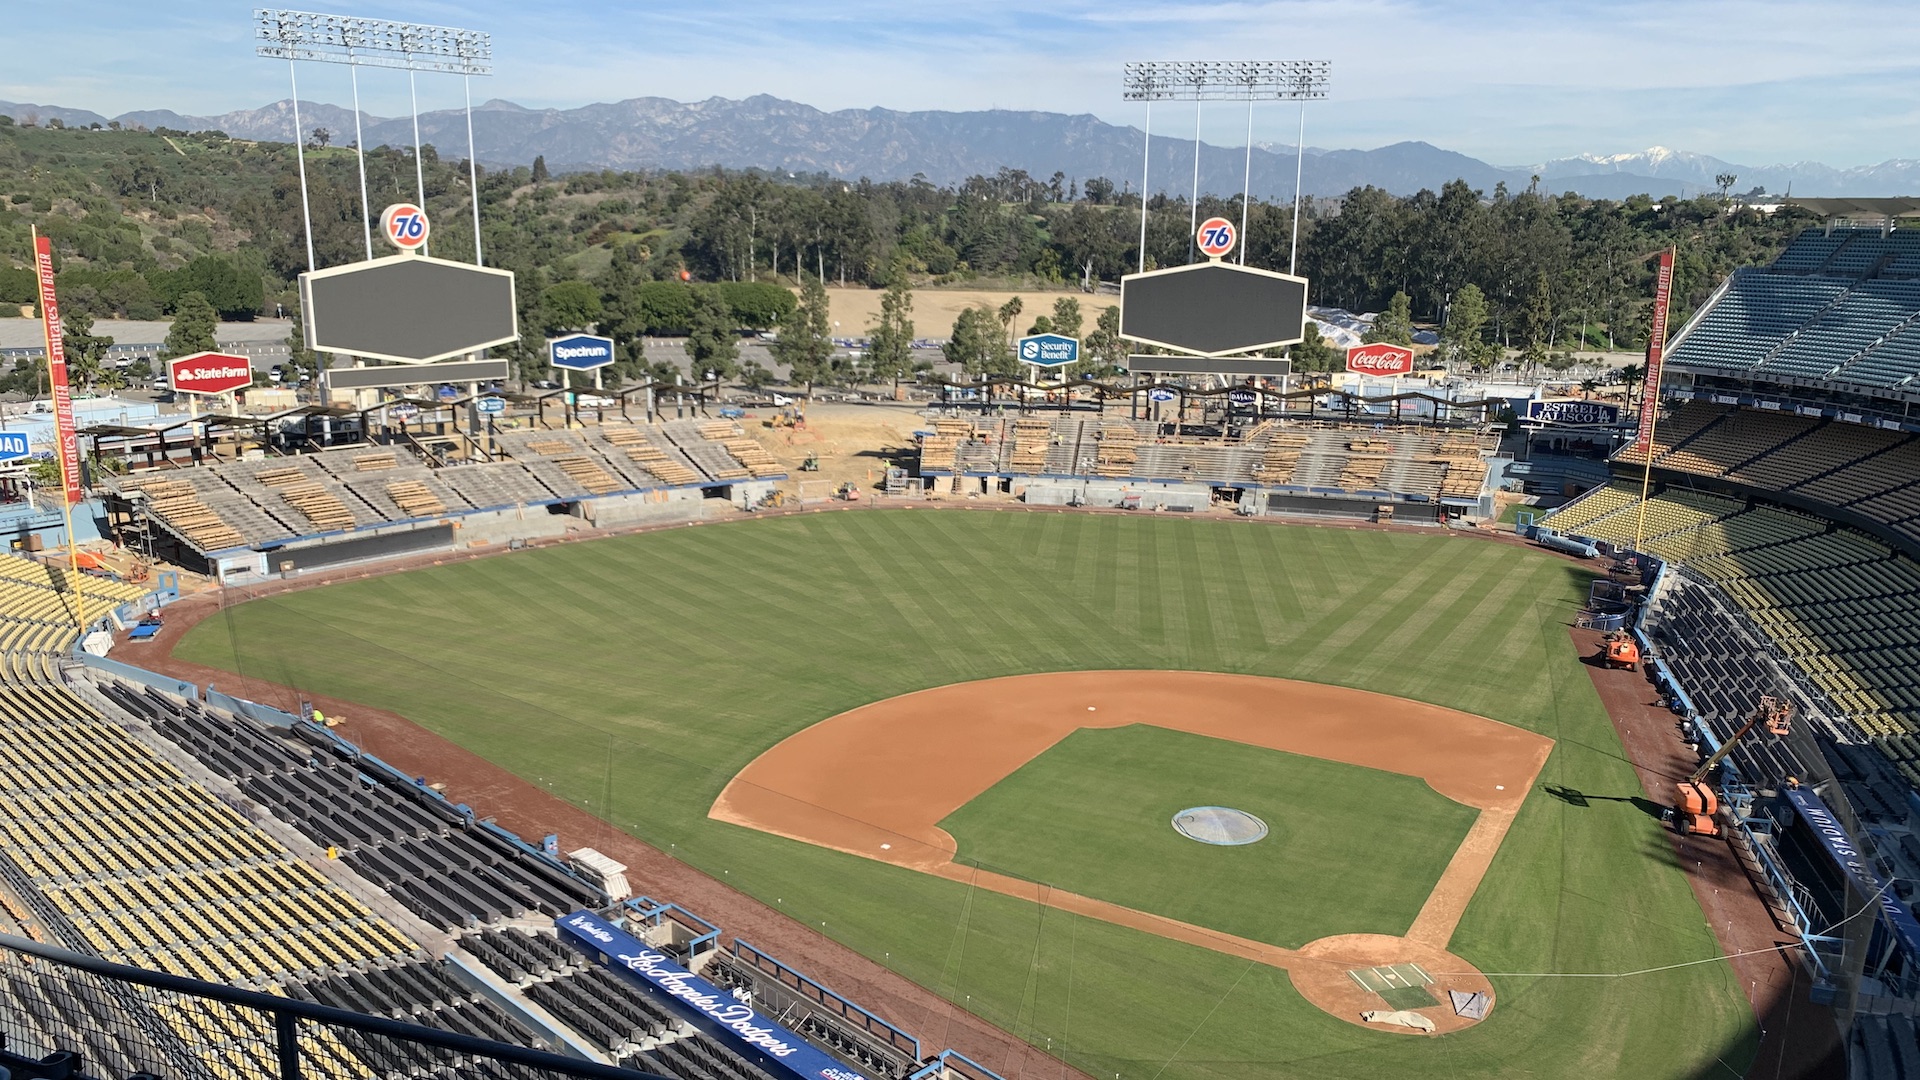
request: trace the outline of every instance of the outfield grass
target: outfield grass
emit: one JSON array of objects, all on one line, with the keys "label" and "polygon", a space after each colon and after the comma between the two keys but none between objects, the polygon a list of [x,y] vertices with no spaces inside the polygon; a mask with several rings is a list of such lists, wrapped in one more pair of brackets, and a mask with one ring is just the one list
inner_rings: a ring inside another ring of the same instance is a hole
[{"label": "outfield grass", "polygon": [[[958,842],[958,861],[1239,936],[1294,949],[1323,936],[1348,933],[1405,934],[1478,812],[1440,795],[1418,778],[1150,726],[1077,731],[965,805],[940,823]],[[1201,805],[1227,806],[1254,814],[1270,827],[1267,838],[1245,846],[1212,846],[1184,837],[1170,823],[1179,811]]]},{"label": "outfield grass", "polygon": [[911,511],[829,513],[674,530],[503,556],[254,601],[200,625],[180,646],[182,657],[396,710],[771,903],[1100,1077],[1227,1078],[1434,1076],[1733,1077],[1752,1056],[1752,1016],[1727,966],[1711,963],[1618,980],[1500,974],[1623,972],[1715,956],[1718,950],[1657,822],[1626,802],[1528,799],[1450,945],[1493,977],[1500,1003],[1486,1023],[1437,1041],[1378,1034],[1331,1018],[1299,999],[1284,972],[900,869],[709,821],[705,811],[735,771],[784,735],[863,703],[962,680],[1071,669],[1182,668],[1308,679],[1418,699],[1524,726],[1558,741],[1538,781],[1601,795],[1638,795],[1640,788],[1566,633],[1591,574],[1539,552],[1439,533],[1385,532],[1152,516]]}]

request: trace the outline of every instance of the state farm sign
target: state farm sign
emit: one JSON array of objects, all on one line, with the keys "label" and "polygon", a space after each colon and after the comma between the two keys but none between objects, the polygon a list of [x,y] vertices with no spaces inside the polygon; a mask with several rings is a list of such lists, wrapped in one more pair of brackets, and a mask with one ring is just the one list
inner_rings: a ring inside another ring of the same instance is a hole
[{"label": "state farm sign", "polygon": [[1368,375],[1385,376],[1408,375],[1414,370],[1414,354],[1411,349],[1386,343],[1375,343],[1351,347],[1347,350],[1346,371]]},{"label": "state farm sign", "polygon": [[229,392],[250,386],[254,378],[250,362],[246,357],[208,352],[181,357],[170,361],[168,371],[170,388],[177,392],[204,394],[216,394]]}]

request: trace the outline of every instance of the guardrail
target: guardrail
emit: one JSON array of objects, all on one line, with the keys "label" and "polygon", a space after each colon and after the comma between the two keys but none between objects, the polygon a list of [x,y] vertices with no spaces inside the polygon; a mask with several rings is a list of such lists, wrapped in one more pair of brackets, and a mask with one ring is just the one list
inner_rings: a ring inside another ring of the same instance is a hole
[{"label": "guardrail", "polygon": [[526,1080],[589,1078],[596,1080],[664,1080],[655,1075],[268,994],[121,965],[19,937],[0,935],[0,983],[14,990],[0,997],[0,1030],[8,1053],[42,1060],[68,1054],[69,1076],[131,1077],[160,1074],[196,1079],[235,1075],[280,1080],[329,1080],[353,1076],[492,1077]]}]

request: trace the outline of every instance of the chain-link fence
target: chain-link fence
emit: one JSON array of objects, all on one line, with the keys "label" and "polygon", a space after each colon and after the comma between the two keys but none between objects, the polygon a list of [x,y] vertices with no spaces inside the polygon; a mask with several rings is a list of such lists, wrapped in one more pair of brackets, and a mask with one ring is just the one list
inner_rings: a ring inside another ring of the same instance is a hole
[{"label": "chain-link fence", "polygon": [[162,1075],[177,1080],[232,1078],[292,1080],[342,1080],[398,1076],[468,1080],[557,1080],[561,1078],[648,1079],[649,1074],[256,992],[127,967],[17,937],[0,935],[0,1028],[5,1054],[35,1062],[73,1054],[70,1074],[112,1080]]}]

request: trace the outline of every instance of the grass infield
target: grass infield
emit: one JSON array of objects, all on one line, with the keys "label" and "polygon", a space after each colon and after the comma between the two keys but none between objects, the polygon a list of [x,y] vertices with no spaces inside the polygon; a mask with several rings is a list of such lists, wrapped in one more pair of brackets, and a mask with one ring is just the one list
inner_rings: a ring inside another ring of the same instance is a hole
[{"label": "grass infield", "polygon": [[1599,795],[1634,796],[1641,789],[1565,630],[1586,594],[1591,574],[1533,550],[1434,533],[1386,532],[1154,516],[867,510],[737,522],[530,551],[257,600],[199,625],[179,647],[181,657],[391,709],[455,740],[804,921],[1099,1077],[1143,1078],[1732,1076],[1746,1069],[1756,1039],[1750,1011],[1728,967],[1713,963],[1614,980],[1498,974],[1623,972],[1713,957],[1719,951],[1658,823],[1627,802],[1528,799],[1449,946],[1492,976],[1500,1002],[1486,1023],[1440,1040],[1383,1035],[1331,1018],[1298,997],[1284,972],[917,873],[711,821],[704,815],[721,788],[745,763],[788,734],[858,705],[946,683],[1046,671],[1170,667],[1315,680],[1431,702],[1536,730],[1558,741],[1538,780]]},{"label": "grass infield", "polygon": [[[1418,778],[1150,726],[1078,730],[941,822],[959,844],[958,861],[1254,940],[1295,948],[1324,936],[1347,933],[1405,934],[1478,812],[1440,795]],[[1176,812],[1198,805],[1222,805],[1249,812],[1269,825],[1269,836],[1246,846],[1213,846],[1181,836],[1170,824]]]}]

